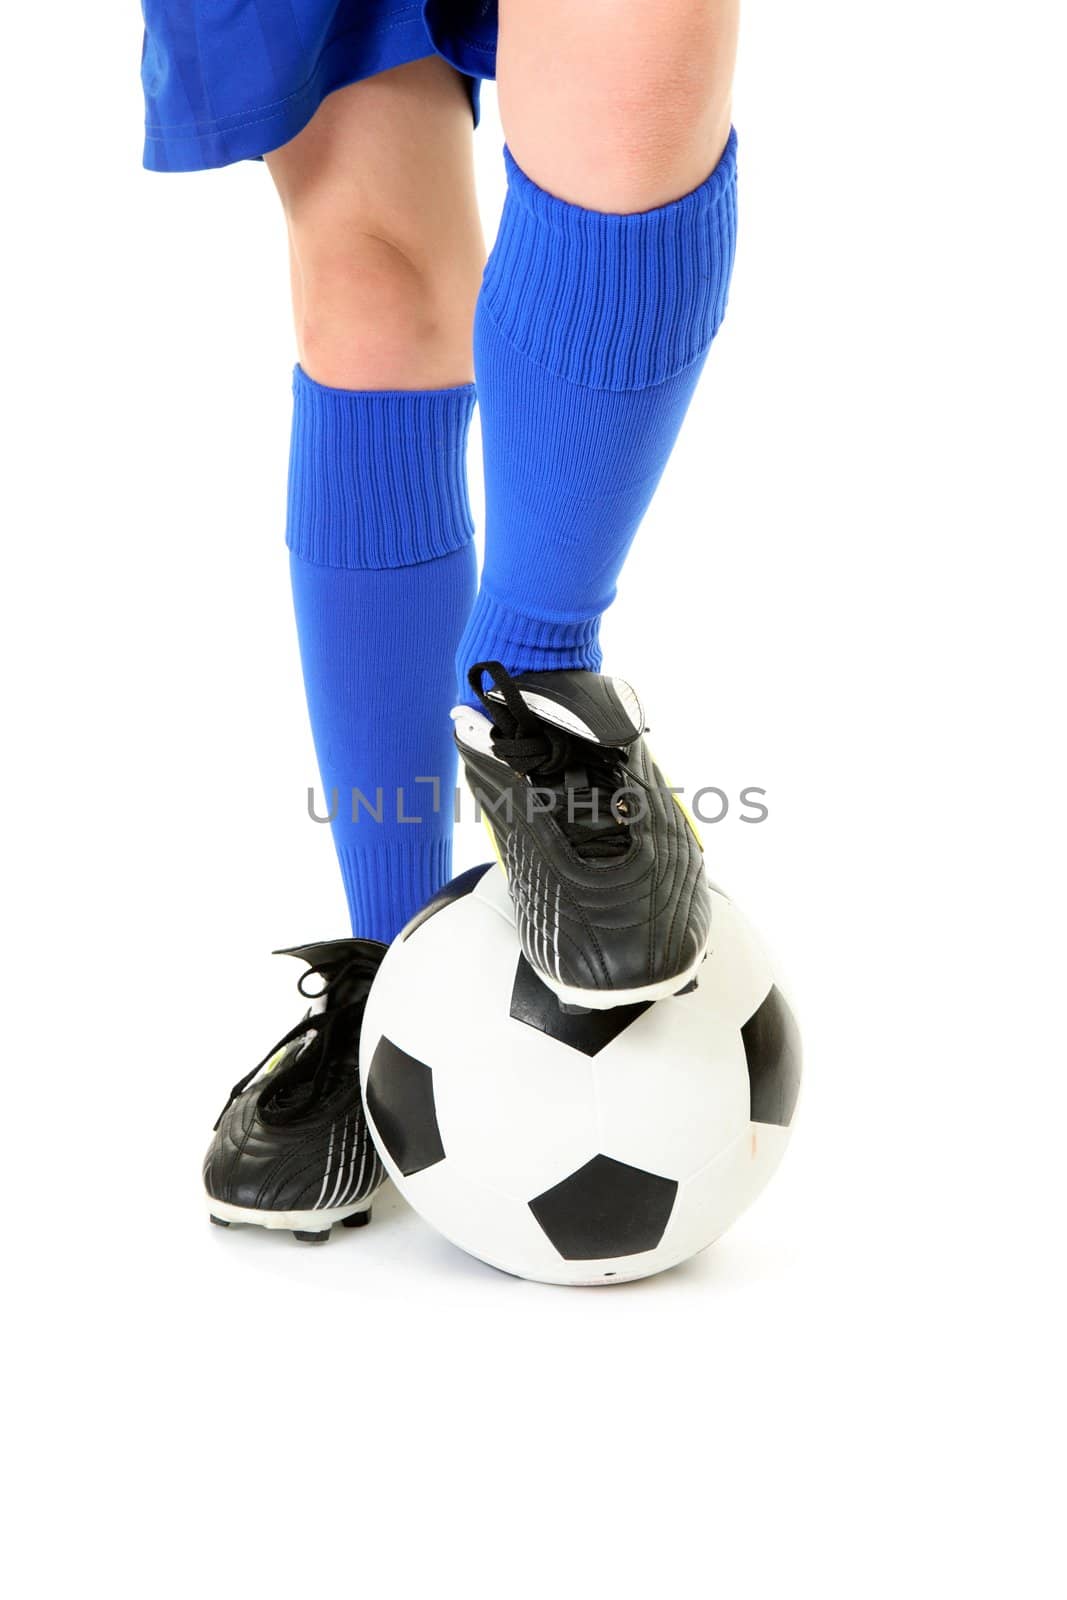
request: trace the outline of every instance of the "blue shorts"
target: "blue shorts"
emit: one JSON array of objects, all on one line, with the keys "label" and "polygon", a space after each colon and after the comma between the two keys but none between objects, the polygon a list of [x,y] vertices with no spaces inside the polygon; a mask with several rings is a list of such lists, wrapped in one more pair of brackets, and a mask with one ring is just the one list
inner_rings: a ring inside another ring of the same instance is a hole
[{"label": "blue shorts", "polygon": [[334,90],[393,67],[438,53],[468,77],[476,121],[479,80],[495,73],[497,0],[143,0],[145,23],[142,76],[146,105],[144,167],[158,171],[184,171],[215,167],[260,156],[288,142],[306,125],[325,96]]}]

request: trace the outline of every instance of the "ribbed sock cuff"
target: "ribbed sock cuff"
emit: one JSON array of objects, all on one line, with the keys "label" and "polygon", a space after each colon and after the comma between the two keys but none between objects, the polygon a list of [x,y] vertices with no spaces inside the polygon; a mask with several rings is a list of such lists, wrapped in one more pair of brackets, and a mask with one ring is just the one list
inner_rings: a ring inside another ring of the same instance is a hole
[{"label": "ribbed sock cuff", "polygon": [[417,564],[459,549],[474,536],[466,479],[466,445],[475,392],[473,385],[431,391],[345,391],[311,381],[298,365],[293,378],[294,401],[286,542],[292,551],[306,561],[325,566],[378,569]]},{"label": "ribbed sock cuff", "polygon": [[736,234],[736,135],[733,129],[717,167],[700,187],[672,204],[643,213],[609,215],[574,206],[542,191],[505,151],[509,187],[499,231],[482,283],[482,308],[523,354],[556,374],[582,386],[618,390],[642,389],[664,380],[699,359],[708,348],[725,312]]},{"label": "ribbed sock cuff", "polygon": [[[354,936],[390,942],[415,913],[447,882],[451,874],[451,839],[441,838],[424,842],[389,842],[378,837],[365,848],[337,847]],[[451,813],[452,795],[442,796],[442,805]],[[416,825],[411,826],[412,835],[419,831]]]},{"label": "ribbed sock cuff", "polygon": [[599,616],[574,622],[538,619],[522,613],[493,599],[482,587],[458,647],[457,658],[459,700],[464,703],[472,701],[472,693],[466,679],[466,671],[478,661],[499,660],[510,673],[581,668],[599,672],[602,660],[599,642]]}]

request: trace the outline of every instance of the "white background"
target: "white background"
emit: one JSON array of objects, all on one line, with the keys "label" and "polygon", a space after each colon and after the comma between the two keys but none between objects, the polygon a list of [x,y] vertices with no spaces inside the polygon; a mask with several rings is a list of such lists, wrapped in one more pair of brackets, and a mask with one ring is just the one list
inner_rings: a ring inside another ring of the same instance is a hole
[{"label": "white background", "polygon": [[[769,822],[706,829],[710,868],[783,954],[807,1042],[807,1092],[789,1158],[770,1192],[710,1254],[658,1280],[598,1293],[526,1285],[467,1260],[392,1200],[367,1230],[304,1249],[287,1236],[210,1229],[200,1207],[199,1160],[226,1089],[300,1013],[278,945],[346,931],[328,836],[303,813],[314,762],[303,708],[282,541],[291,342],[281,215],[261,166],[182,177],[140,172],[139,20],[132,5],[20,7],[5,23],[5,714],[4,1023],[7,1424],[26,1565],[12,1592],[279,1596],[336,1594],[860,1596],[1062,1594],[1063,1317],[1063,282],[1062,23],[1052,5],[903,0],[895,6],[750,4],[738,76],[742,229],[729,317],[605,631],[609,662],[641,686],[667,766],[727,788],[767,787]],[[477,160],[490,233],[501,201],[500,133],[488,92]],[[461,866],[485,852],[473,821],[457,846]]]}]

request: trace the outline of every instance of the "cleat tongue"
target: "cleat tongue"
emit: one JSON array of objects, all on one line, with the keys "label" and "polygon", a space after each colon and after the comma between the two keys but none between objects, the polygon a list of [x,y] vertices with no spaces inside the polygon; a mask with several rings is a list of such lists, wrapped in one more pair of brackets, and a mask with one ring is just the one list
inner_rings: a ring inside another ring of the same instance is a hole
[{"label": "cleat tongue", "polygon": [[[580,669],[523,673],[512,681],[530,712],[543,721],[595,744],[623,748],[633,743],[644,730],[644,714],[634,690],[625,680]],[[489,700],[503,701],[504,697],[498,685],[488,691]]]},{"label": "cleat tongue", "polygon": [[378,965],[387,947],[377,941],[352,937],[311,943],[278,949],[272,953],[291,955],[319,969],[328,969],[341,966],[357,957],[362,957],[371,965]]},{"label": "cleat tongue", "polygon": [[[472,668],[468,679],[493,721],[490,738],[494,754],[538,790],[554,792],[555,803],[540,810],[552,812],[577,857],[584,861],[618,859],[629,853],[628,818],[614,800],[626,783],[627,749],[641,734],[639,706],[632,715],[621,700],[604,698],[612,681],[585,671],[567,671],[526,675],[513,680],[500,663],[487,661]],[[481,686],[484,673],[491,675],[492,687],[487,691]],[[587,722],[571,708],[576,705],[590,714]],[[545,685],[551,687],[551,697],[540,692]]]}]

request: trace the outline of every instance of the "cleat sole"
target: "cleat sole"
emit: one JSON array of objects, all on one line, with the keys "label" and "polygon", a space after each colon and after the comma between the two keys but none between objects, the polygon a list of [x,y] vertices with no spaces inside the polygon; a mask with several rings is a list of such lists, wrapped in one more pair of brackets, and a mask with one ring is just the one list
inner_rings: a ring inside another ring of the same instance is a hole
[{"label": "cleat sole", "polygon": [[207,1196],[208,1211],[212,1222],[219,1226],[235,1224],[260,1226],[272,1230],[291,1231],[299,1236],[327,1237],[332,1226],[337,1223],[357,1227],[365,1224],[369,1217],[373,1196],[367,1197],[354,1204],[341,1207],[282,1211],[276,1211],[239,1206]]}]

